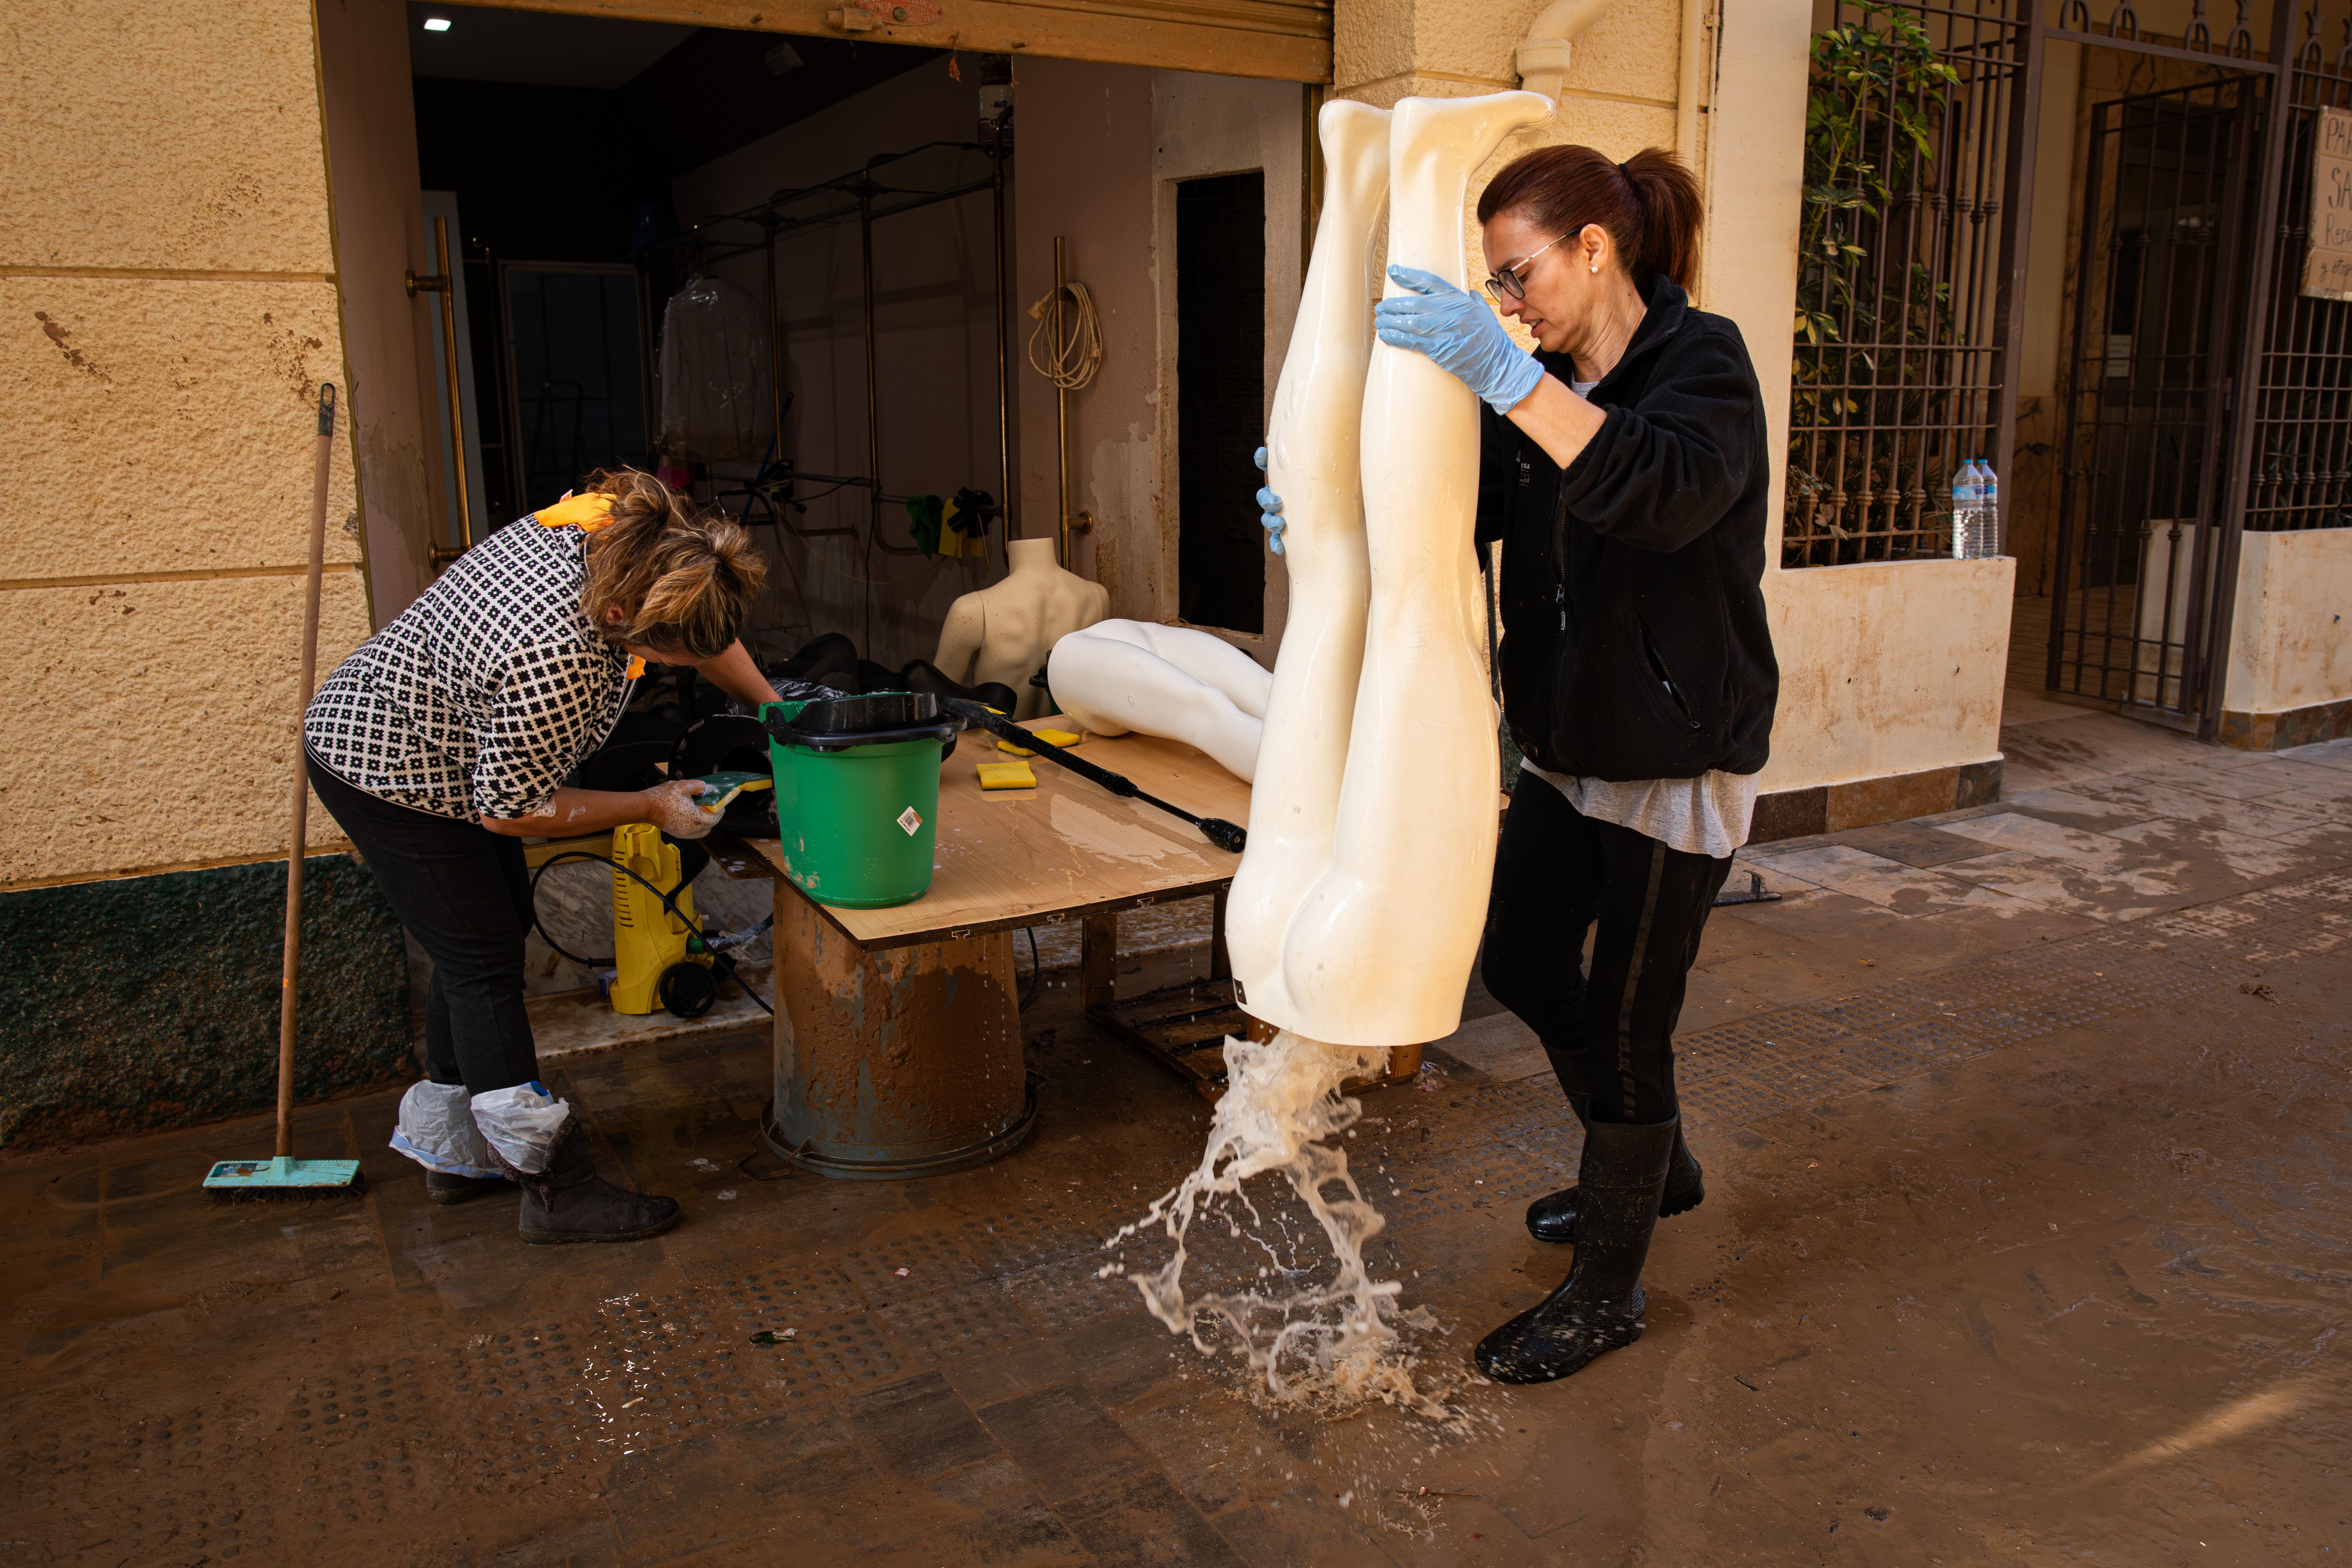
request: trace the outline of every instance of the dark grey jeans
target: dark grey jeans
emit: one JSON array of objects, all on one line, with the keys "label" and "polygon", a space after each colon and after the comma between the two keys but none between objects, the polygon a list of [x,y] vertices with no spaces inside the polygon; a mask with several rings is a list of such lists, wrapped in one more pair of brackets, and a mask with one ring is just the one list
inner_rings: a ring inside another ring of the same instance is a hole
[{"label": "dark grey jeans", "polygon": [[434,962],[425,1016],[428,1076],[435,1083],[461,1083],[475,1095],[530,1081],[539,1077],[533,1037],[524,1005],[524,939],[530,923],[530,890],[521,842],[479,826],[399,805],[357,789],[310,756],[308,774],[320,798],[359,851],[400,921]]}]

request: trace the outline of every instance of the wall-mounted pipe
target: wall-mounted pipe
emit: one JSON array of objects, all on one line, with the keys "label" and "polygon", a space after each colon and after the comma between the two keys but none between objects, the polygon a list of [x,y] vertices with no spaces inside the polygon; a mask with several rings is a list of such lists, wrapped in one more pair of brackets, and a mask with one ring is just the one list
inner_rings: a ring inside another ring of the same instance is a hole
[{"label": "wall-mounted pipe", "polygon": [[[1059,377],[1055,378],[1057,444],[1057,530],[1062,564],[1066,570],[1076,573],[1074,534],[1091,531],[1095,522],[1089,510],[1073,511],[1070,505],[1070,473],[1067,388]],[[1070,294],[1066,268],[1066,236],[1055,237],[1055,300],[1061,301]]]},{"label": "wall-mounted pipe", "polygon": [[[1006,198],[1006,173],[1009,157],[1012,108],[1009,103],[995,115],[992,142],[992,247],[994,268],[993,293],[1001,487],[998,497],[1002,510],[1002,540],[1009,547],[1015,509],[1011,456],[1009,322]],[[1006,571],[1010,571],[1009,548],[1006,552]]]},{"label": "wall-mounted pipe", "polygon": [[1698,127],[1706,79],[1706,17],[1711,0],[1683,0],[1678,78],[1675,151],[1680,160],[1695,175],[1700,173],[1697,153]]},{"label": "wall-mounted pipe", "polygon": [[1523,88],[1553,99],[1556,109],[1570,65],[1571,42],[1593,26],[1607,10],[1612,0],[1553,0],[1533,20],[1517,49],[1517,67]]}]

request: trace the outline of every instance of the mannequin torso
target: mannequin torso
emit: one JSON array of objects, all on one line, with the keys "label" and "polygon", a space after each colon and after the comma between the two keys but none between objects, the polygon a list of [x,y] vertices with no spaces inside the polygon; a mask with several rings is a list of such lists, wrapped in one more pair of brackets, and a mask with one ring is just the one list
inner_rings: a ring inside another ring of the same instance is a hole
[{"label": "mannequin torso", "polygon": [[1049,539],[1008,541],[1009,574],[1003,581],[958,598],[948,612],[933,663],[952,679],[965,686],[997,680],[1020,694],[1020,718],[1034,717],[1044,710],[1044,694],[1028,681],[1045,665],[1055,643],[1068,634],[1104,620],[1110,598],[1106,589],[1063,569],[1055,560],[1055,542]]}]

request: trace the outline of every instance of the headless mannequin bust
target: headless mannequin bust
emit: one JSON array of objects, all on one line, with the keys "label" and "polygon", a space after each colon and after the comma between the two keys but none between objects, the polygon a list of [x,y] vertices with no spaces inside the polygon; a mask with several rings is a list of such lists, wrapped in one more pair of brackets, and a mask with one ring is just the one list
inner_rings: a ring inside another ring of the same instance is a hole
[{"label": "headless mannequin bust", "polygon": [[1065,570],[1056,562],[1055,542],[1049,539],[1008,541],[1009,574],[1000,582],[956,599],[947,614],[933,663],[952,680],[970,687],[995,680],[1019,694],[1019,718],[1035,717],[1045,710],[1045,693],[1029,683],[1060,637],[1105,619],[1110,604],[1107,589]]}]

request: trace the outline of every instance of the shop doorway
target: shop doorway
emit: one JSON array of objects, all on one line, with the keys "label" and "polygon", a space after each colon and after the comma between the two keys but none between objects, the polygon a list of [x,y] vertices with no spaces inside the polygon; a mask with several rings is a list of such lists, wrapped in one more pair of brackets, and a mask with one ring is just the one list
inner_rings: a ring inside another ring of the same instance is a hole
[{"label": "shop doorway", "polygon": [[[355,0],[323,31],[352,374],[380,621],[399,613],[450,559],[605,467],[646,466],[748,524],[771,561],[760,651],[781,658],[835,632],[888,671],[935,654],[950,605],[1007,574],[1006,540],[1065,533],[1069,568],[1111,590],[1115,615],[1195,619],[1270,660],[1286,607],[1286,579],[1268,569],[1248,495],[1273,381],[1267,346],[1286,340],[1310,226],[1312,91],[1289,74],[1328,75],[1328,13],[1265,34],[1228,16],[1172,24],[1142,60],[1123,13],[1088,5],[1071,14],[1105,58],[981,53],[971,34],[879,26],[837,37],[768,32],[756,7],[708,6],[706,26],[503,5]],[[1065,255],[1097,369],[1072,378],[1029,317]],[[1231,300],[1203,300],[1202,280],[1263,295],[1265,321],[1235,333]],[[1205,230],[1182,194],[1226,193]]]}]

